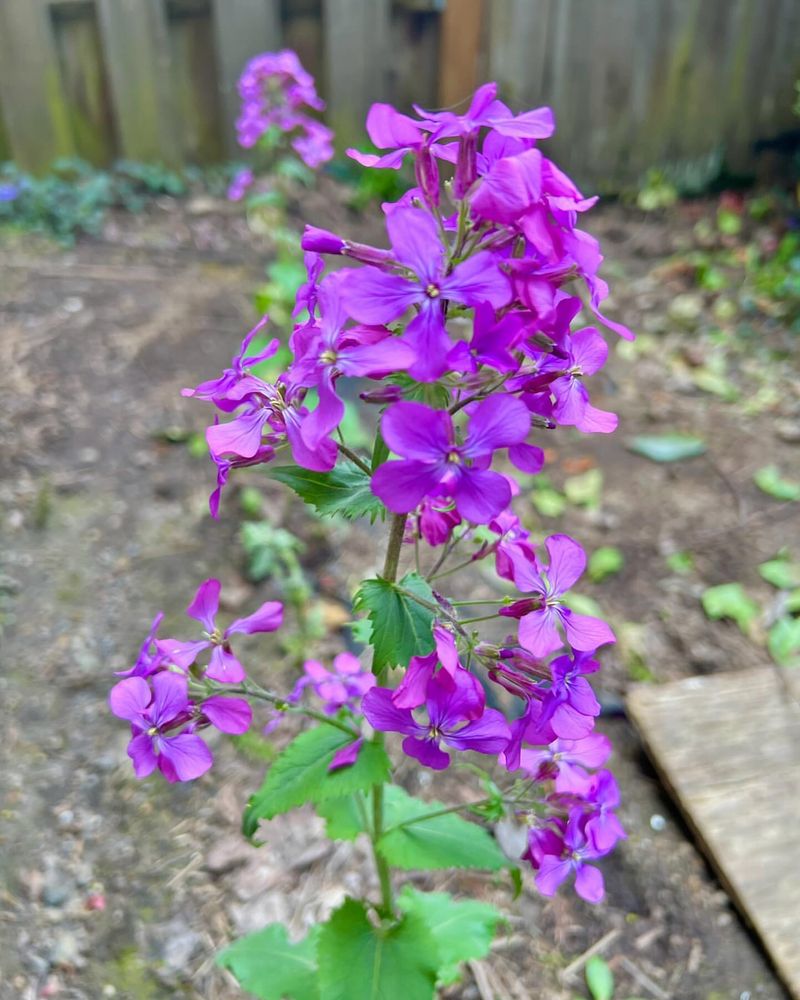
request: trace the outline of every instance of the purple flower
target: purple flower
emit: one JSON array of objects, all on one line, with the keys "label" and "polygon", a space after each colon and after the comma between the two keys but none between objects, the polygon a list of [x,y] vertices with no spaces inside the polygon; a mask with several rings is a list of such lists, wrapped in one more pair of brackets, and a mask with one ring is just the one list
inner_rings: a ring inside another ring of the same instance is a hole
[{"label": "purple flower", "polygon": [[428,684],[426,699],[427,719],[425,723],[418,722],[410,709],[399,708],[393,701],[393,693],[390,689],[374,688],[364,697],[362,708],[366,718],[376,730],[405,734],[402,746],[404,752],[426,766],[436,770],[446,769],[450,763],[449,754],[442,749],[442,744],[452,750],[469,750],[486,754],[495,754],[502,751],[509,739],[509,729],[503,716],[494,709],[484,709],[485,697],[477,678],[460,668],[453,679],[441,672],[433,676]]},{"label": "purple flower", "polygon": [[158,768],[169,782],[194,780],[212,767],[213,756],[199,735],[185,731],[169,736],[170,731],[178,728],[191,718],[192,707],[187,694],[188,686],[185,678],[170,672],[161,672],[152,677],[152,690],[143,678],[134,676],[120,682],[112,688],[109,697],[110,710],[117,716],[130,722],[133,736],[128,746],[128,754],[132,761],[137,778],[144,778]]},{"label": "purple flower", "polygon": [[627,835],[619,820],[613,811],[620,803],[619,789],[611,771],[604,770],[591,778],[591,786],[586,795],[593,808],[585,825],[585,832],[593,848],[603,855],[613,849],[619,839],[626,839]]},{"label": "purple flower", "polygon": [[554,659],[550,664],[551,686],[543,695],[542,721],[548,721],[557,735],[567,739],[580,739],[589,733],[594,725],[594,718],[600,714],[600,705],[591,686],[584,675],[593,673],[600,669],[593,650],[574,653],[572,658],[566,655]]},{"label": "purple flower", "polygon": [[158,612],[155,617],[148,633],[140,648],[135,664],[129,670],[117,672],[116,676],[126,677],[135,676],[146,677],[158,671],[163,663],[164,657],[157,647],[157,632],[164,617],[164,612]]},{"label": "purple flower", "polygon": [[[252,388],[254,384],[264,384],[249,381],[252,377],[247,374],[249,368],[273,356],[280,347],[280,341],[274,337],[260,353],[248,357],[247,352],[253,340],[264,328],[269,320],[269,315],[264,315],[255,326],[251,329],[242,342],[239,351],[232,359],[230,368],[225,369],[219,378],[204,382],[194,388],[183,388],[181,395],[214,402],[217,407],[227,412],[231,412],[239,406],[247,390]],[[244,382],[246,388],[243,393],[242,386]]]},{"label": "purple flower", "polygon": [[606,362],[609,347],[595,328],[588,327],[568,334],[560,343],[567,356],[566,362],[560,358],[550,357],[540,365],[540,373],[556,375],[547,388],[556,401],[551,414],[560,425],[575,426],[584,433],[610,433],[616,429],[618,421],[616,414],[601,410],[590,404],[588,392],[582,382],[583,376],[596,374]]},{"label": "purple flower", "polygon": [[15,200],[21,192],[21,187],[13,184],[0,184],[0,202],[10,202]]},{"label": "purple flower", "polygon": [[[397,707],[411,709],[418,707],[426,702],[429,681],[435,676],[439,677],[441,685],[446,689],[452,689],[461,666],[454,637],[445,627],[438,623],[432,627],[436,647],[429,655],[412,657],[401,682],[393,692],[392,699]],[[440,664],[441,670],[436,672]],[[479,714],[483,710],[481,704]]]},{"label": "purple flower", "polygon": [[296,358],[286,376],[287,382],[296,387],[317,388],[319,401],[316,409],[301,419],[301,436],[309,449],[316,450],[340,423],[346,407],[335,391],[335,381],[340,375],[352,377],[379,377],[407,369],[416,359],[412,349],[384,328],[366,328],[344,329],[347,317],[342,304],[340,292],[342,275],[330,274],[319,286],[318,301],[321,316],[319,325],[310,323],[296,329],[291,342]]},{"label": "purple flower", "polygon": [[505,477],[488,469],[495,450],[523,443],[530,427],[530,416],[523,403],[508,396],[496,396],[477,404],[471,409],[463,444],[458,443],[450,414],[415,402],[399,402],[387,409],[382,418],[382,433],[387,446],[403,460],[386,462],[373,473],[372,489],[387,507],[395,513],[404,513],[415,509],[425,497],[435,497],[445,493],[453,498],[457,510],[464,518],[477,523],[487,523],[510,503],[512,489]]},{"label": "purple flower", "polygon": [[514,116],[507,106],[496,98],[497,84],[493,82],[483,85],[475,92],[468,110],[464,115],[458,115],[450,111],[436,112],[427,111],[415,105],[415,109],[432,129],[435,138],[462,136],[477,132],[485,126],[504,136],[528,139],[550,138],[556,128],[551,108],[542,107]]},{"label": "purple flower", "polygon": [[[519,625],[519,643],[537,657],[542,657],[560,648],[564,642],[559,633],[559,626],[563,629],[568,643],[575,649],[581,651],[593,650],[605,644],[615,642],[614,633],[606,623],[594,617],[576,614],[562,604],[561,598],[582,575],[586,564],[586,556],[581,546],[569,536],[558,534],[547,537],[545,545],[549,558],[548,566],[539,571],[534,563],[520,563],[515,566],[515,581],[520,590],[531,594],[536,607],[521,614]],[[500,612],[515,617],[512,608],[504,608]]]},{"label": "purple flower", "polygon": [[445,543],[451,536],[454,529],[462,520],[451,497],[443,495],[425,498],[420,505],[416,518],[418,536],[426,541],[428,545],[435,547]]},{"label": "purple flower", "polygon": [[202,702],[201,709],[201,719],[225,734],[240,735],[248,730],[252,722],[252,709],[249,703],[244,699],[220,695],[215,695]]},{"label": "purple flower", "polygon": [[420,208],[396,208],[387,216],[387,224],[394,257],[414,278],[370,267],[348,273],[342,289],[344,305],[357,321],[369,324],[384,324],[395,320],[415,305],[418,311],[407,327],[403,339],[415,349],[416,361],[409,369],[410,376],[421,381],[433,381],[446,370],[448,355],[452,346],[446,330],[443,306],[448,299],[469,307],[486,301],[496,308],[509,302],[511,289],[507,278],[500,270],[492,254],[486,251],[475,254],[448,270],[445,253],[434,219]]},{"label": "purple flower", "polygon": [[596,850],[588,840],[584,828],[585,820],[580,809],[575,809],[570,814],[563,840],[563,851],[559,854],[546,853],[542,856],[535,882],[536,886],[544,896],[553,896],[557,889],[571,874],[575,874],[575,890],[580,897],[591,903],[599,903],[604,895],[604,880],[600,870],[587,862],[599,857],[606,852]]},{"label": "purple flower", "polygon": [[375,676],[370,671],[365,671],[358,657],[348,652],[342,652],[333,659],[333,669],[329,671],[319,661],[309,660],[304,663],[305,676],[296,685],[290,700],[295,701],[302,688],[310,685],[317,696],[324,702],[323,709],[326,714],[335,715],[340,709],[345,708],[352,712],[359,712],[362,697],[376,684]]},{"label": "purple flower", "polygon": [[[372,144],[379,149],[387,149],[393,151],[383,155],[360,152],[354,149],[348,149],[346,154],[364,166],[374,168],[387,168],[398,169],[409,152],[419,153],[430,141],[422,128],[422,124],[399,112],[388,104],[376,103],[371,106],[366,119],[366,130]],[[433,145],[429,147],[429,154],[452,161],[456,153],[452,147]]]},{"label": "purple flower", "polygon": [[211,578],[202,583],[187,610],[187,615],[199,621],[205,629],[205,639],[192,642],[183,642],[172,639],[158,640],[157,647],[172,664],[185,671],[193,664],[202,650],[211,649],[211,658],[204,676],[216,681],[235,683],[242,681],[246,675],[244,668],[232,651],[229,640],[232,635],[238,633],[250,634],[275,631],[282,625],[283,607],[280,602],[266,602],[250,616],[234,620],[223,633],[216,625],[215,618],[218,610],[221,585],[219,580]]},{"label": "purple flower", "polygon": [[602,766],[611,754],[612,747],[609,738],[599,733],[591,733],[583,738],[574,740],[556,739],[545,748],[538,750],[523,748],[521,753],[519,766],[538,782],[555,777],[555,788],[558,793],[570,793],[581,796],[588,796],[595,786],[596,778],[587,774],[587,770]]},{"label": "purple flower", "polygon": [[238,171],[234,176],[228,188],[227,195],[228,199],[232,201],[240,201],[244,196],[249,187],[254,183],[254,172],[249,168],[245,168]]}]

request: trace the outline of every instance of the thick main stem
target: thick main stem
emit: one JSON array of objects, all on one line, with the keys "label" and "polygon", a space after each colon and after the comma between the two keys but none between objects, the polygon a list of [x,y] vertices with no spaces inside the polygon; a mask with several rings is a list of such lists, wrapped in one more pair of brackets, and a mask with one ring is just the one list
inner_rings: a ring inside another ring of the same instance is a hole
[{"label": "thick main stem", "polygon": [[[373,811],[371,836],[373,853],[381,891],[381,915],[387,918],[394,917],[394,906],[390,867],[378,850],[378,843],[383,835],[384,821],[384,784],[374,785],[372,796]],[[391,523],[389,536],[382,575],[384,579],[392,583],[396,581],[406,522],[406,515],[395,515]],[[377,744],[382,746],[385,740],[383,732],[376,732],[374,739]],[[378,675],[379,682],[383,679]]]}]

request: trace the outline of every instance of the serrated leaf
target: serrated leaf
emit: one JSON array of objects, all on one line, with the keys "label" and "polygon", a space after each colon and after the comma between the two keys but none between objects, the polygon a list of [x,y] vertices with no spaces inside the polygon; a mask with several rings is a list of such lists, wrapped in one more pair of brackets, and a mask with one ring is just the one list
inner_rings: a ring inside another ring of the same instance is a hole
[{"label": "serrated leaf", "polygon": [[320,930],[317,951],[319,967],[320,1000],[433,1000],[439,958],[435,943],[425,922],[415,913],[407,913],[393,926],[387,929],[374,926],[370,921],[363,903],[348,898]]},{"label": "serrated leaf", "polygon": [[494,906],[474,900],[456,901],[447,893],[435,892],[420,892],[407,884],[399,896],[398,905],[404,912],[417,914],[426,924],[437,946],[439,957],[438,984],[444,986],[458,982],[461,977],[460,963],[482,958],[489,953],[497,925],[504,917]]},{"label": "serrated leaf", "polygon": [[759,614],[759,606],[748,596],[739,583],[734,582],[708,588],[701,596],[702,605],[707,616],[714,620],[725,618],[733,619],[739,626],[743,633],[749,634],[750,627]]},{"label": "serrated leaf", "polygon": [[396,585],[379,577],[362,582],[354,598],[354,609],[367,612],[372,626],[370,641],[373,648],[373,670],[379,674],[384,668],[399,665],[405,667],[412,656],[428,654],[433,649],[434,643],[432,632],[434,613],[400,592],[399,588],[410,591],[431,604],[435,604],[434,594],[427,582],[418,573],[409,573]]},{"label": "serrated leaf", "polygon": [[365,828],[363,820],[365,807],[363,801],[360,809],[356,796],[346,796],[317,803],[315,807],[318,815],[326,821],[326,834],[330,839],[341,840],[354,840]]},{"label": "serrated leaf", "polygon": [[385,805],[384,834],[378,843],[378,850],[390,865],[407,870],[430,870],[456,868],[474,868],[495,871],[512,866],[492,837],[484,828],[466,820],[455,813],[449,813],[409,824],[409,820],[424,816],[445,807],[439,802],[425,802],[408,795],[400,786],[390,785],[385,790]]},{"label": "serrated leaf", "polygon": [[800,618],[782,617],[771,626],[768,635],[767,643],[770,654],[775,662],[781,666],[787,667],[800,665]]},{"label": "serrated leaf", "polygon": [[624,567],[624,556],[618,548],[611,546],[601,546],[592,553],[588,561],[588,576],[595,583],[600,582],[610,576],[619,572]]},{"label": "serrated leaf", "polygon": [[783,478],[777,466],[770,465],[757,470],[753,477],[756,485],[764,492],[777,499],[785,501],[795,501],[800,500],[800,482]]},{"label": "serrated leaf", "polygon": [[634,437],[627,442],[629,449],[635,453],[659,463],[668,463],[703,455],[707,449],[705,442],[700,438],[690,435],[674,433],[661,435],[642,435]]},{"label": "serrated leaf", "polygon": [[601,956],[595,955],[588,959],[585,969],[585,975],[587,986],[594,1000],[612,1000],[614,991],[614,977],[608,964]]},{"label": "serrated leaf", "polygon": [[373,521],[379,516],[385,516],[385,508],[378,498],[372,493],[369,476],[355,465],[348,462],[342,462],[329,472],[317,472],[294,466],[282,466],[269,468],[269,475],[288,486],[306,503],[312,506],[323,516],[339,515],[349,519],[368,517]]},{"label": "serrated leaf", "polygon": [[779,557],[760,564],[758,568],[762,578],[778,589],[791,590],[800,586],[800,563],[793,561],[786,557]]},{"label": "serrated leaf", "polygon": [[340,798],[361,790],[366,790],[388,779],[391,767],[389,759],[384,749],[375,743],[365,741],[354,764],[330,772],[328,768],[336,752],[354,741],[352,736],[332,726],[321,725],[301,733],[284,749],[270,769],[261,788],[250,799],[244,813],[242,829],[245,836],[252,837],[256,832],[259,819],[269,819],[307,802],[317,803],[330,798]]},{"label": "serrated leaf", "polygon": [[297,944],[289,942],[286,929],[282,924],[275,923],[236,941],[217,955],[217,964],[231,971],[244,989],[263,1000],[321,1000],[317,979],[316,946],[317,928],[313,928],[307,937]]}]

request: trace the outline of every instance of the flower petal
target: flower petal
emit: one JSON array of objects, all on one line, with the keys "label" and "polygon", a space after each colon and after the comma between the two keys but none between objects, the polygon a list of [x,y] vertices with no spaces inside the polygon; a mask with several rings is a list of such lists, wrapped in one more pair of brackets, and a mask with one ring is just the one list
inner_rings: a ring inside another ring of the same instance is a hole
[{"label": "flower petal", "polygon": [[283,619],[283,603],[275,601],[270,601],[263,604],[249,616],[235,620],[225,631],[225,638],[235,633],[255,634],[275,631],[281,627]]},{"label": "flower petal", "polygon": [[222,732],[237,735],[244,733],[249,729],[252,721],[252,709],[247,700],[217,695],[205,700],[201,705],[203,714],[214,727]]},{"label": "flower petal", "polygon": [[174,737],[160,738],[159,743],[160,755],[159,766],[168,778],[170,768],[164,767],[164,761],[168,762],[178,781],[187,781],[196,779],[209,770],[213,763],[213,756],[210,750],[200,736],[190,733],[182,733]]},{"label": "flower petal", "polygon": [[409,709],[397,707],[392,700],[393,691],[383,688],[372,688],[364,697],[362,703],[363,714],[374,729],[384,732],[396,732],[408,735],[418,736],[426,733],[427,729],[417,723]]},{"label": "flower petal", "polygon": [[[549,565],[546,571],[553,595],[560,595],[568,591],[584,572],[586,564],[586,556],[582,547],[572,538],[563,534],[555,534],[550,536],[544,541],[549,557]],[[583,645],[581,649],[592,648]]]},{"label": "flower petal", "polygon": [[144,727],[147,721],[141,721],[152,699],[152,693],[150,687],[142,677],[133,676],[119,682],[113,686],[109,694],[109,705],[113,714],[125,720],[138,723]]},{"label": "flower petal", "polygon": [[215,617],[218,610],[221,585],[219,580],[211,578],[204,581],[199,587],[192,601],[186,610],[187,615],[199,621],[209,633],[213,633],[215,629]]}]

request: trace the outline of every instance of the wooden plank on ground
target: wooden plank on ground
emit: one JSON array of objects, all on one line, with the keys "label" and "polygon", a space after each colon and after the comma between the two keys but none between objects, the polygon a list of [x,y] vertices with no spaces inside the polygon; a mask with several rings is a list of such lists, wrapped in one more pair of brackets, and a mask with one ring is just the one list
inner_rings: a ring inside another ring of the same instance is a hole
[{"label": "wooden plank on ground", "polygon": [[448,0],[442,16],[441,27],[439,99],[440,106],[447,107],[467,102],[479,84],[479,71],[483,36],[484,0]]},{"label": "wooden plank on ground", "polygon": [[239,113],[239,98],[237,90],[237,82],[246,62],[261,52],[279,50],[281,43],[280,6],[277,0],[213,0],[213,15],[221,105],[225,129],[225,142],[230,155],[237,151],[235,123]]},{"label": "wooden plank on ground", "polygon": [[125,157],[142,161],[161,161],[170,166],[180,166],[181,154],[176,110],[172,94],[172,77],[165,5],[164,0],[98,0],[98,15],[114,109],[116,126],[122,152]]},{"label": "wooden plank on ground", "polygon": [[0,5],[0,101],[12,155],[20,167],[36,172],[44,171],[56,157],[74,155],[75,150],[68,109],[62,93],[57,59],[47,7],[43,0],[1,0]]},{"label": "wooden plank on ground", "polygon": [[628,696],[628,710],[663,779],[675,796],[688,821],[738,907],[760,937],[794,1000],[800,1000],[800,739],[800,672],[761,669],[695,678],[659,686],[639,685]]},{"label": "wooden plank on ground", "polygon": [[389,96],[389,42],[391,5],[390,0],[323,0],[323,22],[327,73],[326,98],[328,103],[327,120],[335,132],[337,148],[364,145],[364,124],[369,107],[374,102],[386,101]]}]

